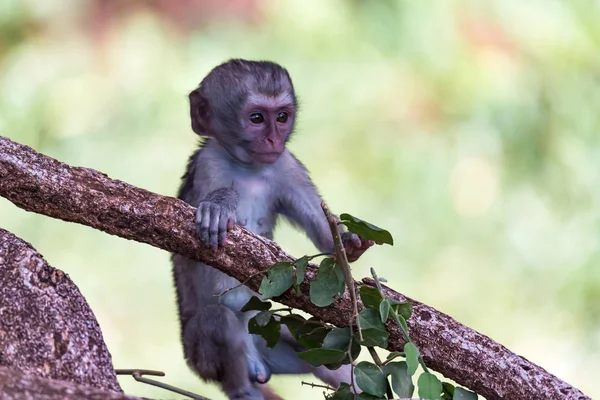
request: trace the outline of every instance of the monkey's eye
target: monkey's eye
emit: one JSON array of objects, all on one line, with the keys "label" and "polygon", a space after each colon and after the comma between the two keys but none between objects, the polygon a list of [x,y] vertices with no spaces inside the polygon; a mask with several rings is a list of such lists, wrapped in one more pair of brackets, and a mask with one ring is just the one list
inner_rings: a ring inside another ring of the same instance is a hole
[{"label": "monkey's eye", "polygon": [[254,124],[260,124],[264,122],[265,121],[264,116],[260,113],[254,113],[250,115],[250,121]]},{"label": "monkey's eye", "polygon": [[288,120],[288,114],[284,112],[279,112],[277,116],[277,122],[284,123]]}]

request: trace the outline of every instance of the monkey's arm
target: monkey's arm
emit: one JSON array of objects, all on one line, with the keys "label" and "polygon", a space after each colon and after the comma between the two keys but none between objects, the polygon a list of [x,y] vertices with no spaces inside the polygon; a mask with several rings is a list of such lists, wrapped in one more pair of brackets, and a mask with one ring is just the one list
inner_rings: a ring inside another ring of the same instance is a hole
[{"label": "monkey's arm", "polygon": [[[321,206],[322,199],[304,167],[292,154],[287,152],[284,165],[285,172],[280,182],[281,187],[277,211],[296,225],[302,227],[318,249],[323,252],[334,252],[334,246],[331,232]],[[370,247],[375,243],[365,240],[355,234],[340,229],[347,256],[349,261],[355,261]]]},{"label": "monkey's arm", "polygon": [[177,197],[197,208],[196,215],[196,227],[199,238],[206,245],[211,247],[214,251],[223,244],[228,230],[232,229],[235,219],[239,197],[237,192],[231,188],[231,180],[224,177],[221,173],[223,169],[218,152],[211,144],[208,142],[191,156]]}]

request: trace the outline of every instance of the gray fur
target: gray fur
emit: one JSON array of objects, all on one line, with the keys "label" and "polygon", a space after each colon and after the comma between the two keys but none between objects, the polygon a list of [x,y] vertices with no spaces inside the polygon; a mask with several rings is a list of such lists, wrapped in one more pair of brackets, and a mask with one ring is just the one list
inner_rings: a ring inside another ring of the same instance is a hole
[{"label": "gray fur", "polygon": [[[191,157],[179,192],[179,198],[197,208],[197,228],[201,241],[215,250],[224,243],[228,223],[236,223],[257,234],[270,238],[280,214],[304,230],[321,252],[332,252],[334,248],[328,225],[321,209],[321,198],[303,166],[288,150],[284,150],[273,163],[265,164],[254,162],[248,152],[243,125],[238,118],[249,98],[270,99],[288,93],[295,113],[296,101],[292,84],[286,71],[274,63],[233,60],[214,69],[190,96],[193,129],[199,134],[209,136]],[[247,333],[247,322],[256,313],[243,313],[239,310],[255,293],[243,285],[220,296],[224,291],[238,285],[239,281],[208,265],[173,254],[173,272],[177,293],[185,358],[191,367],[204,379],[220,382],[226,394],[232,399],[263,400],[263,395],[257,385],[269,380],[271,373],[280,374],[312,373],[333,386],[350,379],[349,368],[343,367],[335,372],[322,367],[316,369],[297,357],[296,352],[302,349],[289,332],[283,327],[281,340],[274,349],[268,349],[262,338]],[[279,134],[286,141],[293,127],[293,121],[289,132],[283,132],[275,123],[268,134],[277,139]]]}]

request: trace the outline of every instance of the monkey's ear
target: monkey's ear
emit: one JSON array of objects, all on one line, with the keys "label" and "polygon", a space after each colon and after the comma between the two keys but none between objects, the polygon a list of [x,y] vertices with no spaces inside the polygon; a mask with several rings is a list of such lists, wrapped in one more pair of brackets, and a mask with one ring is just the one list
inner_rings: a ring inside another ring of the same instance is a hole
[{"label": "monkey's ear", "polygon": [[209,118],[209,114],[206,100],[203,97],[200,93],[198,88],[189,94],[191,123],[192,129],[196,134],[205,136],[209,135],[209,128],[208,124]]}]

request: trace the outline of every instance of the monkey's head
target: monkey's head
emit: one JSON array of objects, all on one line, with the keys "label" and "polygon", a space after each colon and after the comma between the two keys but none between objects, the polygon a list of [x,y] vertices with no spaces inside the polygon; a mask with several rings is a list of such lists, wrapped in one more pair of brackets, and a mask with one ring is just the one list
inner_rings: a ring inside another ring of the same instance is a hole
[{"label": "monkey's head", "polygon": [[285,145],[294,127],[297,108],[297,101],[291,79],[287,71],[277,64],[265,61],[250,61],[234,59],[215,67],[202,81],[199,87],[189,94],[192,130],[199,135],[214,137],[228,152],[233,157],[244,164],[273,164],[285,150]]}]

